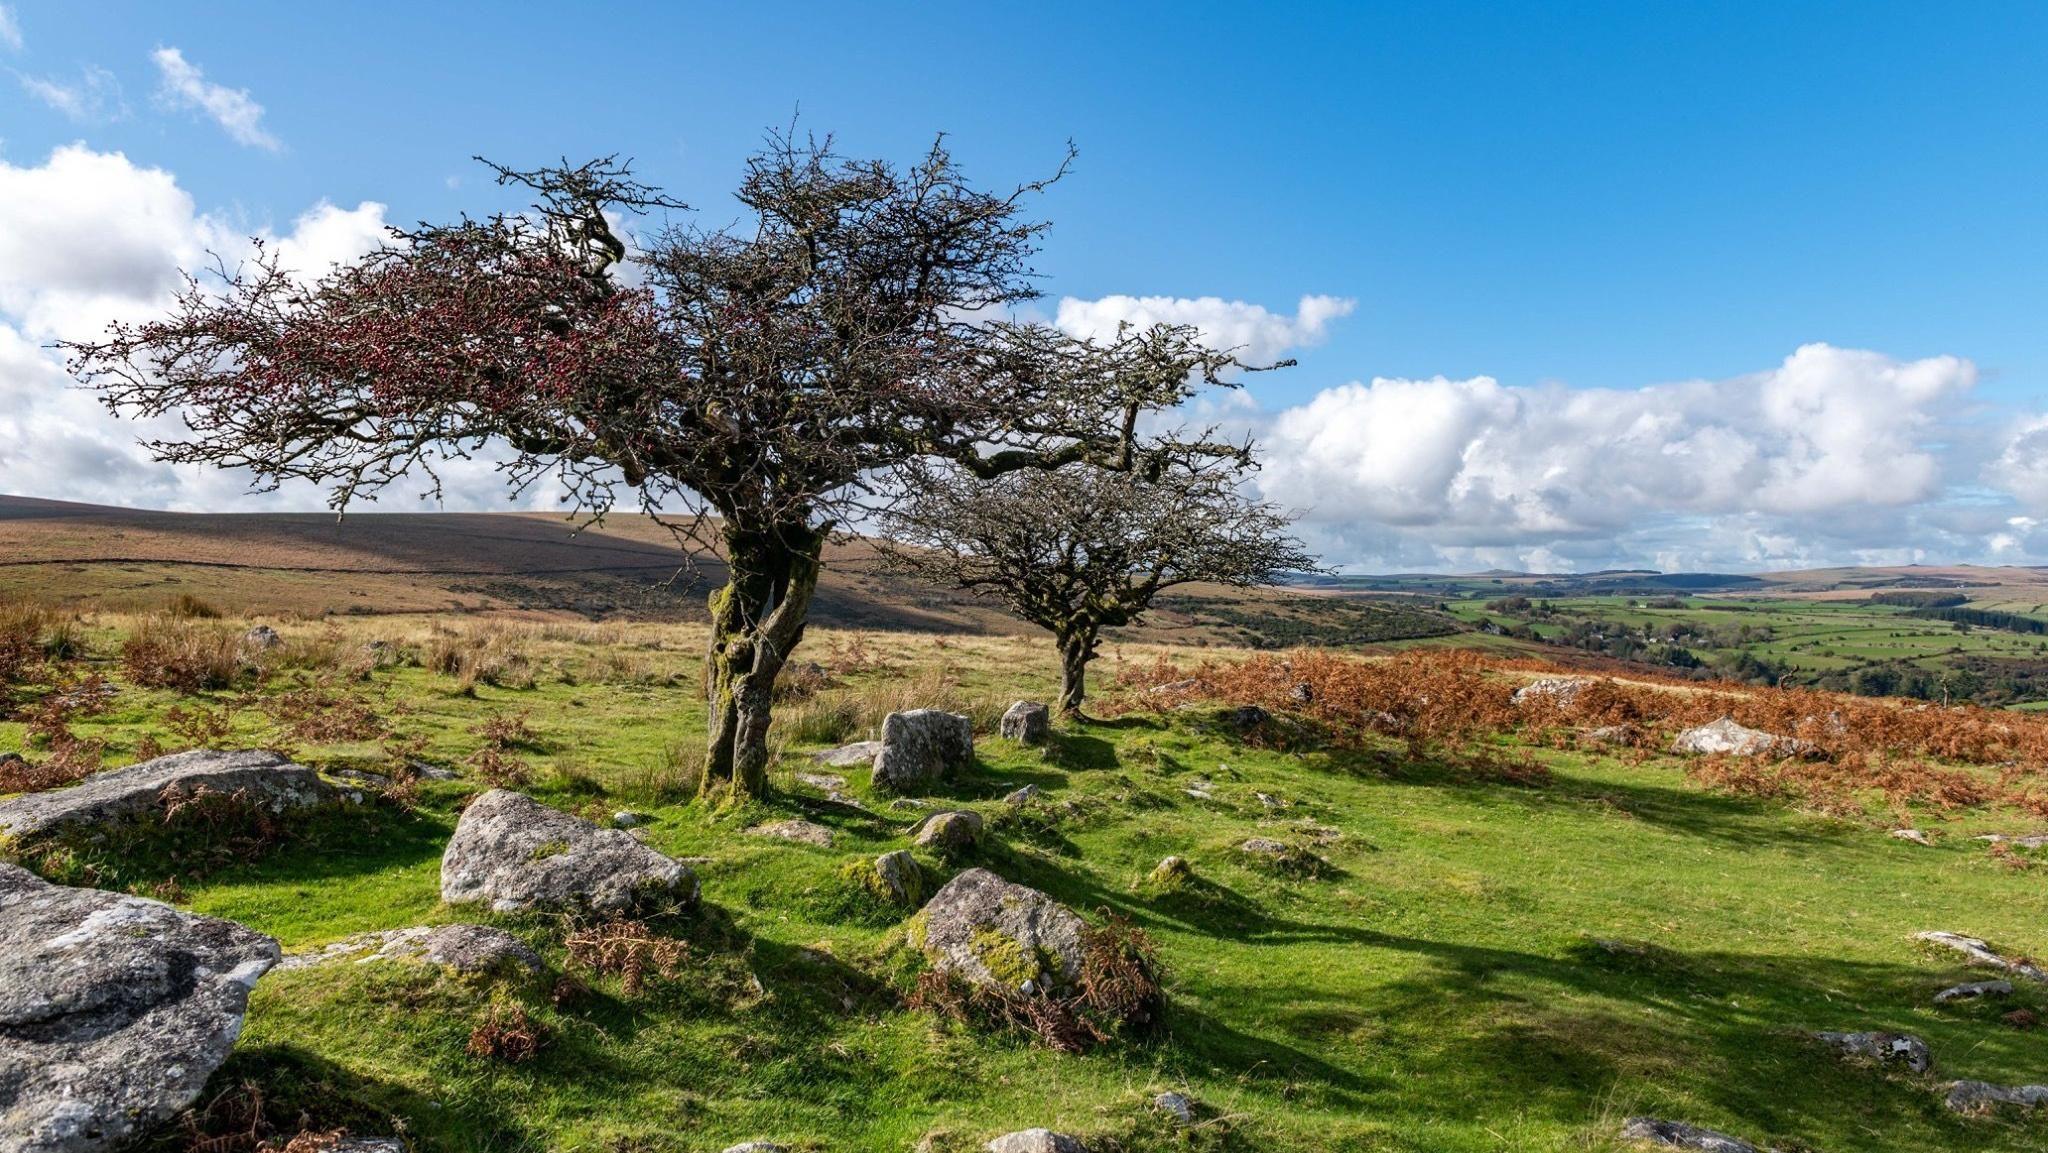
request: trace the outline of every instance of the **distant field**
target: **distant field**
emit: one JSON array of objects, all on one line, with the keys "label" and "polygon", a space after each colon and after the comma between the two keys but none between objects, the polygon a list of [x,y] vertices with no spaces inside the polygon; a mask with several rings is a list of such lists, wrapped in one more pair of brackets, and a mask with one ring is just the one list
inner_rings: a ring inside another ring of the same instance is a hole
[{"label": "distant field", "polygon": [[[1740,653],[1804,682],[1884,666],[1896,672],[1923,669],[1937,694],[1947,688],[1964,697],[2001,678],[2015,679],[2017,699],[2034,696],[2033,678],[2048,670],[2048,637],[1915,615],[1909,606],[1870,603],[1866,594],[1856,599],[1734,596],[1663,598],[1608,596],[1541,600],[1531,612],[1500,611],[1501,598],[1469,598],[1449,603],[1450,614],[1477,627],[1523,628],[1547,644],[1586,646],[1589,626],[1598,641],[1618,636],[1665,638],[1711,667],[1727,669]],[[2048,623],[2040,603],[2007,595],[1968,602],[1967,609],[2012,613]],[[1664,650],[1653,646],[1636,659],[1661,663]]]}]

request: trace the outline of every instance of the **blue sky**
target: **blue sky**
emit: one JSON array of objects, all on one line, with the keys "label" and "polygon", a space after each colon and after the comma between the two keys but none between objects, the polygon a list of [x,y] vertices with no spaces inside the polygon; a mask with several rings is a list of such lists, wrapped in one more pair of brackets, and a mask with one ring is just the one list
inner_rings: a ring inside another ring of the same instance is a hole
[{"label": "blue sky", "polygon": [[[523,163],[617,151],[716,221],[732,214],[725,191],[765,127],[790,119],[838,133],[847,151],[908,158],[938,129],[984,181],[1005,183],[1047,172],[1071,137],[1082,151],[1074,175],[1048,195],[1047,308],[1128,294],[1184,301],[1246,302],[1284,321],[1310,293],[1352,301],[1348,315],[1273,330],[1302,366],[1256,382],[1255,407],[1230,410],[1290,459],[1271,494],[1298,506],[1335,561],[1360,567],[1687,565],[1749,567],[1845,560],[2040,560],[2048,549],[2048,479],[2033,426],[2048,365],[2048,148],[2048,6],[1847,4],[1147,5],[932,6],[66,3],[8,0],[18,48],[1,35],[0,162],[29,173],[68,144],[171,175],[210,227],[287,235],[311,206],[379,204],[394,222],[499,206],[470,154]],[[133,502],[219,506],[233,486],[146,483]],[[0,316],[33,341],[38,285],[19,275],[12,306],[0,282]],[[1697,484],[1617,470],[1621,458],[1688,474]],[[192,74],[182,96],[159,53],[168,48]],[[1442,473],[1441,491],[1385,492]],[[1587,454],[1589,440],[1633,437],[1614,452]],[[0,453],[0,489],[24,474]],[[246,101],[207,107],[208,85]]]}]

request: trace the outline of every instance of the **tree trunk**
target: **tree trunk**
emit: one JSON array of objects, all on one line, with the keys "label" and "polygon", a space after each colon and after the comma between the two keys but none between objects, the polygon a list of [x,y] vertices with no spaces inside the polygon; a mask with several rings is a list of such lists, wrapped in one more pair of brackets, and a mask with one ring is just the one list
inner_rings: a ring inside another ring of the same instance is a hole
[{"label": "tree trunk", "polygon": [[723,539],[730,573],[726,584],[710,596],[711,636],[704,669],[710,729],[701,790],[706,794],[721,793],[734,800],[763,795],[767,791],[768,734],[775,681],[802,636],[809,606],[819,577],[820,555],[830,529],[799,525],[757,534],[727,529]]},{"label": "tree trunk", "polygon": [[1084,628],[1060,635],[1058,639],[1062,662],[1062,683],[1059,706],[1062,715],[1080,716],[1085,698],[1086,665],[1096,656],[1096,631],[1092,628]]}]

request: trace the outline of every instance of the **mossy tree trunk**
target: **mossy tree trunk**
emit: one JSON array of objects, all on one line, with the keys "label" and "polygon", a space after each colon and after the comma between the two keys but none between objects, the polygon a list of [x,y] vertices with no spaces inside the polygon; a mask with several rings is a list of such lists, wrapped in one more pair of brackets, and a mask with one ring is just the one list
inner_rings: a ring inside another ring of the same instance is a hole
[{"label": "mossy tree trunk", "polygon": [[767,792],[771,709],[776,680],[802,636],[809,607],[819,579],[821,553],[830,530],[798,523],[768,532],[726,531],[724,541],[729,570],[728,582],[710,596],[711,632],[705,669],[709,730],[702,791],[736,801]]},{"label": "mossy tree trunk", "polygon": [[1071,717],[1081,714],[1086,694],[1085,684],[1087,664],[1095,657],[1098,627],[1090,622],[1073,625],[1057,634],[1062,663],[1062,683],[1059,701],[1060,712]]}]

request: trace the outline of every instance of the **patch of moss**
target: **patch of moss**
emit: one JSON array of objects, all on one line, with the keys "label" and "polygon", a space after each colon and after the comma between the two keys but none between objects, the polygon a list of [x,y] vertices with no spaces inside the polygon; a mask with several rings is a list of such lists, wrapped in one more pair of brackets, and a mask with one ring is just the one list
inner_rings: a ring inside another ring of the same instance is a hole
[{"label": "patch of moss", "polygon": [[1040,980],[1044,974],[1055,971],[1038,951],[1028,949],[1019,941],[995,929],[980,929],[971,938],[970,947],[975,957],[1002,986],[1012,989],[1019,988],[1027,982]]}]

